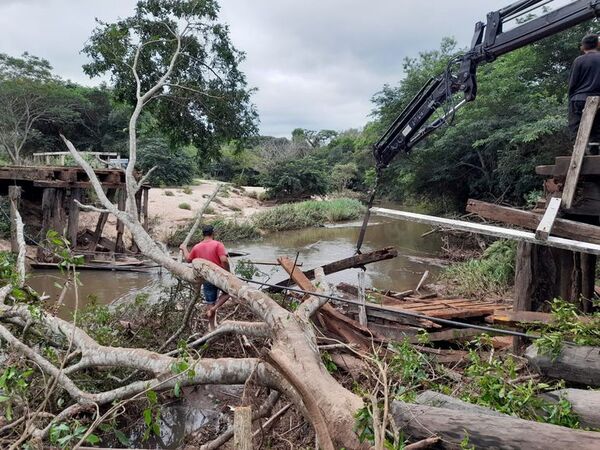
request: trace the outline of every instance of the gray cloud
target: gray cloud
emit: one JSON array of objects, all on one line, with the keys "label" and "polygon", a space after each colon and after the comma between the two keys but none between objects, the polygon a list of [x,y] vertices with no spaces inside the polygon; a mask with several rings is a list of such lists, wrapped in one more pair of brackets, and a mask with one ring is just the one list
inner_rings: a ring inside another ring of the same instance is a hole
[{"label": "gray cloud", "polygon": [[[371,109],[370,97],[386,83],[396,84],[402,77],[402,62],[405,57],[416,57],[419,52],[436,48],[444,36],[455,36],[462,47],[469,44],[475,22],[484,20],[486,12],[506,6],[512,0],[461,0],[443,1],[401,0],[255,0],[221,0],[221,17],[229,24],[233,41],[248,56],[243,66],[251,86],[259,88],[254,98],[261,117],[261,133],[271,135],[289,135],[294,127],[343,129],[363,126]],[[80,69],[86,58],[79,53],[94,26],[94,17],[108,21],[131,14],[136,0],[0,0],[0,51],[18,55],[24,51],[49,59],[61,76],[86,84],[95,84],[98,80],[89,80]]]}]

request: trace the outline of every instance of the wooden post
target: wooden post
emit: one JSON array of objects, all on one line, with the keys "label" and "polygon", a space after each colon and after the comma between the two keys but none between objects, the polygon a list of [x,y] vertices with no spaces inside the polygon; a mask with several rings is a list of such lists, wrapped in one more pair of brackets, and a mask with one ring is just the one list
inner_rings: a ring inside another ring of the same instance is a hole
[{"label": "wooden post", "polygon": [[[88,249],[92,251],[96,251],[96,248],[100,239],[109,214],[105,212],[102,213],[101,212],[91,241]],[[112,188],[107,190],[107,196],[110,201],[114,201],[114,198],[116,193],[116,189]]]},{"label": "wooden post", "polygon": [[[124,224],[121,220],[117,220],[117,233],[115,245],[115,252],[120,253],[124,251],[123,237],[124,229]],[[117,194],[118,202],[118,209],[122,211],[125,210],[126,194],[125,189],[119,189]]]},{"label": "wooden post", "polygon": [[82,197],[82,192],[80,188],[73,188],[70,192],[68,203],[68,217],[67,234],[67,238],[70,242],[72,248],[76,248],[77,244],[77,237],[79,229],[79,207],[75,201],[81,201]]},{"label": "wooden post", "polygon": [[359,301],[363,304],[359,308],[359,324],[366,327],[368,324],[366,309],[366,304],[365,273],[361,270],[358,274],[358,287]]},{"label": "wooden post", "polygon": [[[513,311],[531,311],[533,291],[535,287],[534,282],[533,256],[534,244],[519,242],[517,246],[517,251],[515,269],[514,298],[513,307]],[[524,343],[524,339],[519,337],[513,337],[513,353],[520,354]]]},{"label": "wooden post", "polygon": [[580,257],[581,265],[582,283],[582,310],[586,313],[592,313],[594,309],[592,299],[594,298],[595,290],[595,286],[597,258],[596,255],[591,255],[582,253]]},{"label": "wooden post", "polygon": [[563,190],[562,199],[562,204],[565,209],[570,209],[574,199],[585,152],[588,144],[590,135],[598,108],[600,104],[600,97],[595,96],[587,98],[572,155]]},{"label": "wooden post", "polygon": [[16,224],[16,211],[19,209],[21,193],[21,188],[18,186],[9,186],[8,193],[10,205],[11,236],[11,250],[14,254],[19,252],[19,246],[17,241]]},{"label": "wooden post", "polygon": [[252,450],[252,411],[251,407],[241,406],[235,408],[234,413],[234,450]]},{"label": "wooden post", "polygon": [[[44,188],[42,196],[42,215],[41,238],[42,243],[45,240],[47,232],[51,229],[52,223],[52,213],[54,206],[56,195],[56,188]],[[44,262],[45,258],[44,246],[38,246],[37,253],[37,259]]]},{"label": "wooden post", "polygon": [[142,201],[142,205],[143,223],[143,227],[147,232],[148,230],[148,226],[149,220],[148,213],[149,193],[149,189],[144,187],[142,187],[142,194],[143,192]]}]

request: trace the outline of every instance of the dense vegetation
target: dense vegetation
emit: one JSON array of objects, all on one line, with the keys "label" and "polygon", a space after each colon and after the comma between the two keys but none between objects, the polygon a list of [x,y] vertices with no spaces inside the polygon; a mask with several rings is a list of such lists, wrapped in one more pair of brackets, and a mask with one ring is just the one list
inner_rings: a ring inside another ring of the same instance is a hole
[{"label": "dense vegetation", "polygon": [[[147,170],[155,163],[158,168],[152,180],[155,184],[185,184],[198,172],[198,161],[204,162],[219,152],[221,143],[231,141],[239,145],[256,132],[257,115],[250,99],[252,90],[247,88],[245,75],[238,69],[244,55],[231,44],[228,28],[219,21],[219,3],[212,1],[157,2],[152,0],[140,0],[133,15],[112,23],[99,22],[83,51],[90,59],[83,69],[91,77],[108,75],[112,85],[93,88],[84,87],[58,77],[47,60],[25,53],[20,58],[0,53],[0,152],[2,161],[17,164],[28,162],[33,152],[66,150],[58,137],[61,132],[81,151],[116,152],[123,156],[129,154],[128,130],[130,117],[136,102],[136,79],[143,93],[166,73],[176,51],[178,56],[173,65],[169,84],[163,87],[154,100],[145,105],[138,129],[140,160],[139,169]],[[182,22],[188,24],[179,49],[171,32]]]},{"label": "dense vegetation", "polygon": [[[591,27],[588,23],[508,54],[478,69],[479,94],[476,101],[459,110],[450,126],[435,133],[410,154],[398,156],[384,175],[379,192],[389,198],[407,203],[424,203],[439,211],[461,210],[469,197],[491,200],[503,200],[517,205],[524,204],[529,193],[540,189],[540,179],[533,173],[536,165],[550,163],[555,155],[569,153],[570,143],[566,125],[568,76],[571,63],[578,54],[578,42]],[[294,130],[292,139],[263,137],[251,148],[234,151],[230,148],[221,153],[219,164],[227,167],[227,171],[209,170],[214,176],[243,183],[263,182],[275,197],[305,196],[309,194],[321,194],[323,190],[352,189],[365,193],[374,181],[374,162],[371,152],[372,145],[428,79],[446,70],[448,61],[461,51],[453,39],[444,39],[439,49],[421,53],[418,58],[405,60],[405,77],[395,86],[386,85],[373,98],[373,120],[361,130],[349,130],[338,133],[326,131]],[[318,134],[322,139],[311,139]]]},{"label": "dense vegetation", "polygon": [[[156,184],[183,184],[198,172],[237,184],[261,184],[267,187],[270,196],[279,199],[300,199],[346,189],[366,192],[374,183],[372,145],[428,79],[447,69],[449,60],[462,52],[453,39],[444,39],[439,48],[405,60],[403,79],[395,86],[386,85],[374,95],[372,119],[363,129],[342,131],[294,129],[289,138],[256,137],[256,114],[238,64],[244,56],[232,46],[226,32],[214,19],[217,6],[211,1],[198,14],[206,23],[202,37],[220,43],[210,50],[222,71],[220,79],[202,77],[205,67],[192,62],[204,57],[198,36],[188,43],[187,53],[175,69],[182,82],[154,103],[141,120],[140,170],[148,170],[153,163],[160,166],[152,181]],[[579,38],[591,28],[588,23],[508,54],[478,69],[478,99],[456,113],[451,126],[432,135],[411,154],[398,156],[384,175],[379,191],[383,196],[406,203],[424,203],[440,211],[460,210],[468,197],[522,204],[531,192],[539,189],[540,180],[534,174],[534,165],[550,162],[555,155],[568,153],[569,143],[566,126],[568,70],[577,54]],[[61,130],[82,150],[125,152],[127,124],[132,102],[133,80],[128,65],[133,57],[131,44],[137,37],[163,33],[155,22],[179,14],[153,2],[142,2],[137,15],[112,24],[100,23],[84,51],[91,59],[84,69],[91,75],[110,74],[113,87],[87,88],[58,78],[46,60],[26,54],[19,58],[0,54],[0,99],[6,107],[0,114],[0,143],[4,158],[17,163],[34,152],[62,149],[56,137]],[[154,48],[141,51],[140,68],[150,74],[141,83],[146,85],[165,67],[172,44],[164,40]],[[173,107],[170,95],[186,96],[194,110],[183,111]],[[17,123],[25,104],[36,104],[36,113],[30,123]],[[210,96],[198,102],[194,91],[220,93],[218,103]],[[115,55],[109,48],[119,48],[120,60]],[[206,117],[216,118],[207,127]],[[16,126],[22,133],[9,132]]]}]

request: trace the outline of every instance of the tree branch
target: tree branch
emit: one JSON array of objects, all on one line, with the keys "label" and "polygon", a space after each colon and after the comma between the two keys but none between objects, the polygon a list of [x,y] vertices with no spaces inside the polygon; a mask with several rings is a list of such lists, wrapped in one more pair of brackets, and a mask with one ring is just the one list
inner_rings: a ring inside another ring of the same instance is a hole
[{"label": "tree branch", "polygon": [[[203,336],[187,344],[188,347],[193,348],[208,342],[211,340],[224,334],[232,333],[240,335],[244,335],[254,337],[269,337],[269,328],[265,323],[257,322],[225,321],[219,326],[219,327]],[[178,354],[180,350],[176,349],[166,354],[170,356]]]},{"label": "tree branch", "polygon": [[[303,319],[307,321],[323,306],[330,300],[323,297],[309,296],[309,298],[300,304],[296,310],[296,314]],[[331,294],[331,288],[325,279],[324,271],[322,267],[320,267],[315,269],[315,277],[317,281],[316,286],[319,293],[328,295]]]}]

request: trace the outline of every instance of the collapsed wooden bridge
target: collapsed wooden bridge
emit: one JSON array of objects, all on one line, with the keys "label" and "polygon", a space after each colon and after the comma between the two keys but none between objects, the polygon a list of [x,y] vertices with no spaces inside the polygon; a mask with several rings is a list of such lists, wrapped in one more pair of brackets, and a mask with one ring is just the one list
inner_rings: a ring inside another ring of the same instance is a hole
[{"label": "collapsed wooden bridge", "polygon": [[[88,202],[92,186],[86,172],[81,167],[44,166],[2,166],[0,170],[0,195],[8,195],[12,205],[21,211],[26,226],[34,231],[38,245],[37,258],[40,263],[49,263],[53,261],[53,254],[42,244],[48,230],[55,230],[68,239],[72,247],[85,255],[90,260],[97,260],[99,255],[110,253],[113,258],[120,254],[137,254],[138,250],[134,242],[131,247],[126,246],[123,237],[125,229],[124,224],[117,222],[116,239],[108,239],[103,233],[108,217],[108,213],[100,213],[94,230],[80,229],[80,209],[77,202]],[[123,170],[107,168],[94,170],[109,199],[117,203],[120,209],[125,208],[125,174]],[[148,227],[148,199],[149,185],[143,185],[136,197],[144,226]],[[14,251],[16,243],[13,237],[12,244]]]}]

